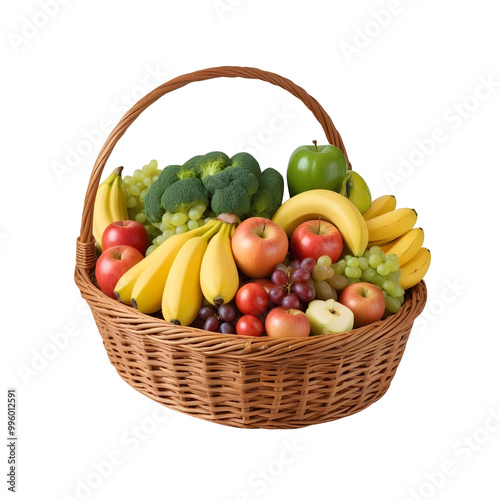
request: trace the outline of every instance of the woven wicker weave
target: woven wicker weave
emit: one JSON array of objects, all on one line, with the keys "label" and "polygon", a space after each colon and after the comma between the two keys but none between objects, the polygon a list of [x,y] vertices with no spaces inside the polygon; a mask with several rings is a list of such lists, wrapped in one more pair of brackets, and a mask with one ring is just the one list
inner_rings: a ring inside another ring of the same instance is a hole
[{"label": "woven wicker weave", "polygon": [[283,88],[304,102],[322,126],[329,142],[337,146],[347,155],[342,140],[330,118],[316,100],[290,81],[278,75],[253,68],[233,67],[218,67],[199,71],[176,78],[154,89],[127,112],[109,136],[95,163],[85,198],[80,235],[77,241],[75,280],[83,297],[89,304],[111,362],[123,379],[139,392],[172,409],[213,422],[241,428],[297,428],[342,418],[364,409],[385,394],[400,362],[415,318],[421,313],[426,301],[426,288],[423,281],[407,291],[405,302],[398,313],[386,319],[344,334],[289,339],[249,338],[211,332],[169,324],[159,318],[145,315],[104,295],[95,284],[94,271],[96,259],[95,244],[92,234],[92,214],[97,189],[107,160],[117,142],[140,113],[164,94],[193,82],[222,77],[239,77],[263,80]]}]

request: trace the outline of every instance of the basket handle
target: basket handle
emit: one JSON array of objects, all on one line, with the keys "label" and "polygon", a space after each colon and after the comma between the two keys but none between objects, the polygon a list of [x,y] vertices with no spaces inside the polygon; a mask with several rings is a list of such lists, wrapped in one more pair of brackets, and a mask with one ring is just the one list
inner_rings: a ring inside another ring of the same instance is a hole
[{"label": "basket handle", "polygon": [[250,79],[258,79],[283,88],[302,101],[311,111],[322,127],[329,143],[339,148],[345,155],[348,166],[350,165],[342,139],[331,119],[321,105],[303,89],[287,79],[276,74],[251,67],[224,66],[205,69],[177,77],[157,87],[137,102],[121,119],[107,138],[97,158],[91,174],[85,198],[79,238],[77,240],[77,267],[89,269],[94,267],[96,258],[94,239],[92,233],[93,210],[96,195],[102,173],[108,159],[117,143],[129,127],[140,114],[164,94],[183,87],[190,83],[223,77],[233,78],[238,77]]}]

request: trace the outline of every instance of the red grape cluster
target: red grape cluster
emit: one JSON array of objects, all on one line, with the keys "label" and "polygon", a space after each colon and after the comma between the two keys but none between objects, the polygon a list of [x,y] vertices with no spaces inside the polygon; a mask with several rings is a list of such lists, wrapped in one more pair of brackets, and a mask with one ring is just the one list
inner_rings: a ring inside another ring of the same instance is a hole
[{"label": "red grape cluster", "polygon": [[274,285],[268,292],[268,298],[273,304],[282,306],[288,308],[301,309],[314,298],[315,294],[314,283],[312,279],[312,274],[317,262],[314,258],[309,257],[302,260],[291,260],[287,266],[283,263],[277,265],[271,276],[271,279]]},{"label": "red grape cluster", "polygon": [[194,326],[208,331],[215,332],[233,334],[235,333],[235,325],[239,316],[241,316],[234,305],[231,303],[225,303],[216,308],[213,306],[205,306],[200,309],[198,313],[198,317],[193,325]]}]

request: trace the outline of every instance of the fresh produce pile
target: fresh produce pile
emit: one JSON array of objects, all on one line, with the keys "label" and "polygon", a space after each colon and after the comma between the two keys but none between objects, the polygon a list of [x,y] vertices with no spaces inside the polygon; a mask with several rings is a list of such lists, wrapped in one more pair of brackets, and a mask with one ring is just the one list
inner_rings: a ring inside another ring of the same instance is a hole
[{"label": "fresh produce pile", "polygon": [[373,200],[368,186],[358,173],[347,169],[345,156],[333,145],[319,146],[313,140],[313,146],[300,146],[291,155],[287,171],[287,182],[290,198],[283,203],[284,179],[273,167],[262,170],[253,155],[242,152],[231,157],[220,151],[194,156],[181,165],[170,165],[160,170],[155,160],[121,179],[122,167],[118,167],[99,186],[95,202],[93,232],[99,254],[95,271],[96,280],[103,293],[146,314],[150,314],[177,325],[190,326],[214,332],[247,336],[292,337],[341,333],[378,321],[398,312],[405,299],[405,291],[420,282],[430,266],[430,251],[423,247],[424,231],[416,226],[417,212],[409,208],[396,208],[395,196],[385,195]]}]

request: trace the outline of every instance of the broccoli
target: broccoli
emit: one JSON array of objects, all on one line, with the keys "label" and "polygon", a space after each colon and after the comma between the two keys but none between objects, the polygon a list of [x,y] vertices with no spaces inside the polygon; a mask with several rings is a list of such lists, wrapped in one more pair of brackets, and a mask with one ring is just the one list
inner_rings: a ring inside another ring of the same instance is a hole
[{"label": "broccoli", "polygon": [[280,206],[282,202],[284,191],[284,180],[281,174],[276,170],[272,168],[267,168],[262,173],[259,183],[259,189],[252,197],[250,201],[250,210],[246,215],[249,217],[257,216],[271,219],[275,212]]},{"label": "broccoli", "polygon": [[161,198],[161,204],[165,211],[172,213],[183,211],[187,212],[191,208],[200,203],[206,207],[209,203],[208,194],[200,179],[191,177],[182,179],[169,186],[164,192]]},{"label": "broccoli", "polygon": [[211,208],[216,215],[223,213],[232,213],[241,218],[245,214],[250,210],[250,199],[257,191],[259,186],[259,182],[255,176],[246,169],[232,166],[226,168],[216,175],[206,176],[204,184],[211,196]]},{"label": "broccoli", "polygon": [[208,153],[202,156],[197,159],[196,164],[197,176],[203,181],[210,176],[216,175],[230,165],[231,161],[227,155],[222,152],[216,151],[214,152]]},{"label": "broccoli", "polygon": [[169,186],[179,180],[178,173],[182,167],[179,165],[171,165],[164,168],[161,172],[157,180],[151,184],[144,198],[145,210],[145,215],[150,223],[160,223],[164,213],[164,209],[161,204],[161,199],[164,192]]},{"label": "broccoli", "polygon": [[200,155],[198,155],[193,157],[182,165],[177,174],[179,180],[186,178],[193,178],[198,176],[197,163],[198,165],[199,159],[203,157]]},{"label": "broccoli", "polygon": [[253,156],[245,152],[241,152],[234,155],[231,159],[231,166],[240,168],[244,168],[251,172],[260,182],[261,172],[260,167],[258,162]]}]

